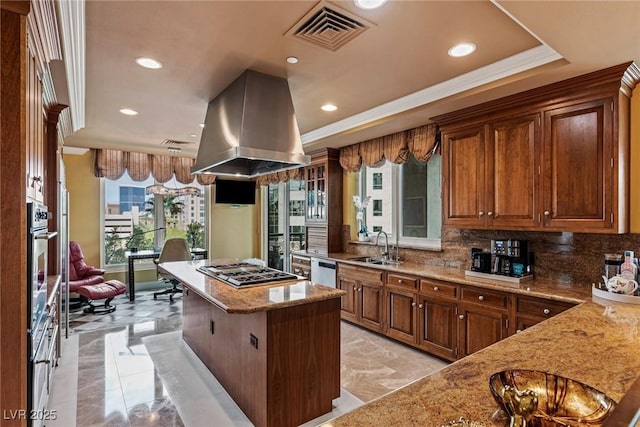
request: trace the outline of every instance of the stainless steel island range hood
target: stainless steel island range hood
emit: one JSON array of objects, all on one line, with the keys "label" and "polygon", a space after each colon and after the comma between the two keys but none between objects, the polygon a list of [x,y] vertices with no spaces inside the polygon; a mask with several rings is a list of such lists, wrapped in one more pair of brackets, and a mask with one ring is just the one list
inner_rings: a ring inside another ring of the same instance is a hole
[{"label": "stainless steel island range hood", "polygon": [[210,174],[252,178],[261,175],[300,167],[310,163],[310,157],[304,154],[287,80],[250,70],[247,70],[209,103],[195,166],[191,167],[194,174]]}]

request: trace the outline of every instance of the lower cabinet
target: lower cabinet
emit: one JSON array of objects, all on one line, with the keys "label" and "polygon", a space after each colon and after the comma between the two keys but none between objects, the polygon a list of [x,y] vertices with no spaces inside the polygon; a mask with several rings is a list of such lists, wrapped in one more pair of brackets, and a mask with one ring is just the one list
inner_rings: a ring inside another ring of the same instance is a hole
[{"label": "lower cabinet", "polygon": [[337,283],[337,287],[347,292],[342,298],[341,309],[341,318],[366,327],[379,332],[383,330],[383,323],[384,319],[383,314],[383,290],[382,271],[374,269],[362,268],[344,264],[338,264]]},{"label": "lower cabinet", "polygon": [[462,286],[460,296],[460,303],[458,307],[458,314],[459,348],[458,357],[463,357],[482,349],[505,338],[509,335],[509,321],[508,310],[510,306],[510,294],[502,292],[481,288]]},{"label": "lower cabinet", "polygon": [[341,303],[341,318],[365,327],[444,359],[452,361],[462,358],[523,330],[576,305],[574,304],[545,298],[515,294],[511,292],[453,283],[435,279],[425,279],[399,273],[338,263],[337,287],[347,292]]},{"label": "lower cabinet", "polygon": [[575,304],[542,298],[517,296],[515,298],[515,333],[519,333],[525,329],[564,311],[574,306]]},{"label": "lower cabinet", "polygon": [[311,262],[310,257],[300,256],[302,255],[291,255],[291,273],[301,276],[307,279],[307,280],[311,280]]},{"label": "lower cabinet", "polygon": [[418,346],[428,352],[448,360],[456,360],[458,352],[458,310],[456,298],[459,290],[458,286],[433,280],[421,279],[420,284],[420,291],[418,303],[419,312]]}]

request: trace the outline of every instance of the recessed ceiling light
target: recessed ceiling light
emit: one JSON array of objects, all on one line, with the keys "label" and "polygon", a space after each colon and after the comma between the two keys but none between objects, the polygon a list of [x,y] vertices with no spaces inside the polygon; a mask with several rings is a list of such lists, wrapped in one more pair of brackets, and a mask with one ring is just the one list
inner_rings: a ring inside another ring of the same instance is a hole
[{"label": "recessed ceiling light", "polygon": [[135,62],[139,65],[145,68],[152,69],[158,69],[162,68],[162,64],[158,61],[151,58],[143,57],[139,57],[135,59]]},{"label": "recessed ceiling light", "polygon": [[374,9],[379,7],[383,5],[386,1],[387,0],[354,0],[355,5],[360,8],[363,9]]},{"label": "recessed ceiling light", "polygon": [[286,61],[291,64],[295,64],[299,61],[297,57],[293,56],[290,56],[286,58]]},{"label": "recessed ceiling light", "polygon": [[449,49],[448,54],[453,57],[462,57],[470,54],[476,50],[475,44],[471,43],[461,43],[456,45]]},{"label": "recessed ceiling light", "polygon": [[200,127],[203,128],[205,127],[205,124],[204,123],[200,123]]},{"label": "recessed ceiling light", "polygon": [[324,111],[333,111],[337,110],[337,107],[335,105],[331,104],[326,104],[320,107]]},{"label": "recessed ceiling light", "polygon": [[138,114],[138,112],[134,110],[128,108],[124,108],[119,110],[122,114],[133,116]]},{"label": "recessed ceiling light", "polygon": [[197,134],[192,134],[190,135],[192,138],[196,138],[197,136]]}]

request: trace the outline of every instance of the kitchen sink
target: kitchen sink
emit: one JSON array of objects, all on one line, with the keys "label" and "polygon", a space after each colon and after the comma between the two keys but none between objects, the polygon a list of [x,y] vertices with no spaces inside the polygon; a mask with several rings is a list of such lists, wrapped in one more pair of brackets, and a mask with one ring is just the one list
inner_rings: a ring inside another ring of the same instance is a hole
[{"label": "kitchen sink", "polygon": [[396,265],[400,264],[400,261],[396,261],[380,258],[376,258],[368,257],[362,256],[364,257],[358,257],[348,258],[348,260],[353,261],[364,262],[364,263],[380,265]]}]

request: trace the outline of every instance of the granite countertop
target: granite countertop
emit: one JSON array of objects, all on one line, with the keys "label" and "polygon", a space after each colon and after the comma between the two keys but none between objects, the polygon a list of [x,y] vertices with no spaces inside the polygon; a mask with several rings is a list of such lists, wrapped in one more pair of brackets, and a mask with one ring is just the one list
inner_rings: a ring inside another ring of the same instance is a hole
[{"label": "granite countertop", "polygon": [[465,276],[464,269],[434,266],[418,262],[404,261],[397,265],[387,265],[371,264],[360,261],[353,261],[349,258],[359,257],[357,254],[347,253],[310,254],[299,252],[297,254],[313,257],[332,259],[343,263],[360,266],[366,268],[381,269],[392,273],[405,274],[474,286],[511,292],[513,293],[547,298],[555,300],[578,304],[591,299],[591,284],[536,278],[519,284],[495,280]]},{"label": "granite countertop", "polygon": [[160,264],[160,268],[185,284],[191,289],[220,308],[230,313],[248,313],[272,310],[308,303],[341,297],[346,292],[334,288],[315,284],[307,280],[281,282],[271,285],[267,284],[243,289],[238,289],[204,274],[196,270],[199,266],[208,265],[217,260],[198,260],[196,261],[189,261],[167,262]]},{"label": "granite countertop", "polygon": [[577,306],[471,355],[457,361],[439,371],[324,424],[325,427],[410,425],[421,426],[439,426],[462,417],[488,425],[505,426],[505,414],[497,413],[498,407],[489,390],[488,379],[494,373],[509,369],[527,369],[544,371],[582,382],[603,392],[618,403],[640,374],[640,306],[592,298],[594,300]]}]

